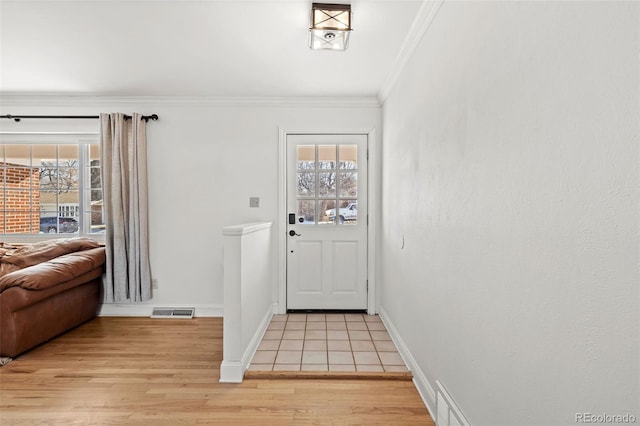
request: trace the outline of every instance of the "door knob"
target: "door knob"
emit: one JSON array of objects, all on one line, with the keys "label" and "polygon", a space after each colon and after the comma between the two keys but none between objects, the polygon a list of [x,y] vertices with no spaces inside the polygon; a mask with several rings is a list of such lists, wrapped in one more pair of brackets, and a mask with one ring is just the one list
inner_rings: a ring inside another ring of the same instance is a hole
[{"label": "door knob", "polygon": [[295,230],[290,230],[289,233],[290,236],[300,236],[300,234],[296,233]]}]

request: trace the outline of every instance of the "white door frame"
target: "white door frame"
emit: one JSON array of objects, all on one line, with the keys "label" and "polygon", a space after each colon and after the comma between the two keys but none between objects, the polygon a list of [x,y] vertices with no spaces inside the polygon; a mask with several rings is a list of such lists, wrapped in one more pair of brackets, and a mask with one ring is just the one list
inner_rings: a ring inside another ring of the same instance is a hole
[{"label": "white door frame", "polygon": [[367,135],[368,157],[368,215],[367,238],[367,272],[368,280],[367,313],[372,314],[377,313],[376,305],[376,264],[375,260],[376,250],[376,217],[378,202],[378,178],[376,134],[375,129],[357,130],[312,130],[306,129],[296,130],[279,128],[279,179],[278,218],[276,222],[276,232],[278,236],[277,288],[276,313],[282,314],[286,313],[286,283],[287,266],[286,245],[287,215],[287,183],[286,179],[287,163],[287,148],[286,143],[288,135],[298,134],[307,135],[322,134],[326,135],[355,134]]}]

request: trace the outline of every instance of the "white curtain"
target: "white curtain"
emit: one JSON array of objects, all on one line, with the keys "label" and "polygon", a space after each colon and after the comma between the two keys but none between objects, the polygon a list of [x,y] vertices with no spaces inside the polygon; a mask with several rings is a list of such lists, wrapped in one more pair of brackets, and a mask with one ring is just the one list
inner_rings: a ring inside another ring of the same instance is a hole
[{"label": "white curtain", "polygon": [[104,207],[104,219],[106,226],[106,272],[104,280],[104,301],[108,303],[133,302],[147,301],[151,298],[151,278],[148,249],[148,222],[146,136],[146,123],[139,114],[132,114],[131,118],[126,120],[123,113],[104,113],[100,115],[101,135],[101,166]]}]

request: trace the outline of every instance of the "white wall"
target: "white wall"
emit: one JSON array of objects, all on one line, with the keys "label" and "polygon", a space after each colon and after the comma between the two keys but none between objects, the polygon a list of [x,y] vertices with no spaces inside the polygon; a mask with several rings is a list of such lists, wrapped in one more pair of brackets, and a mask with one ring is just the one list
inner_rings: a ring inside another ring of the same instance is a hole
[{"label": "white wall", "polygon": [[[379,126],[380,110],[376,99],[312,100],[297,100],[259,99],[255,100],[177,99],[114,99],[34,96],[30,97],[3,97],[1,114],[96,114],[100,112],[127,112],[157,113],[161,120],[148,123],[149,190],[151,259],[152,275],[159,282],[148,308],[133,310],[126,306],[108,309],[108,313],[151,313],[150,306],[196,306],[196,314],[222,315],[223,293],[223,259],[222,226],[261,221],[273,222],[273,249],[277,249],[278,216],[278,157],[279,127],[290,130],[325,130],[329,131],[368,130]],[[0,128],[5,131],[84,129],[98,128],[98,121],[91,120],[78,123],[65,120],[24,120],[20,123],[2,120]],[[260,197],[260,208],[249,208],[250,196]]]},{"label": "white wall", "polygon": [[640,422],[639,315],[639,45],[639,2],[475,2],[445,1],[383,106],[382,306],[432,386],[440,379],[473,425],[576,425],[576,413],[634,414]]},{"label": "white wall", "polygon": [[223,228],[224,242],[224,300],[223,359],[220,368],[220,382],[242,382],[244,374],[249,365],[268,326],[273,314],[272,282],[273,274],[271,246],[272,246],[271,221],[262,223],[238,224]]}]

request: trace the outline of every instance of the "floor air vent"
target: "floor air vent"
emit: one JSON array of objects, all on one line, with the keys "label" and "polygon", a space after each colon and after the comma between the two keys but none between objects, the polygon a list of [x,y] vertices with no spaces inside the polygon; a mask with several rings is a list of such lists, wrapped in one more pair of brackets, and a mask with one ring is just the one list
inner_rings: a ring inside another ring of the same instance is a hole
[{"label": "floor air vent", "polygon": [[190,319],[194,317],[195,308],[153,308],[151,318],[185,318]]}]

